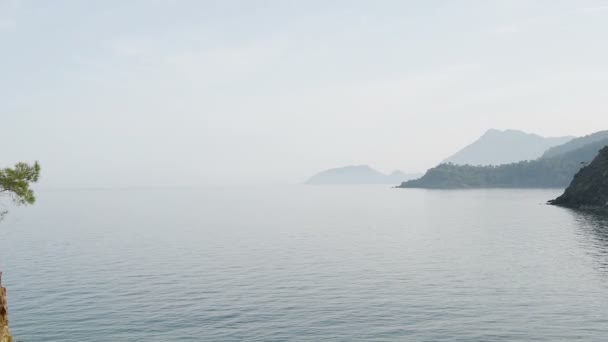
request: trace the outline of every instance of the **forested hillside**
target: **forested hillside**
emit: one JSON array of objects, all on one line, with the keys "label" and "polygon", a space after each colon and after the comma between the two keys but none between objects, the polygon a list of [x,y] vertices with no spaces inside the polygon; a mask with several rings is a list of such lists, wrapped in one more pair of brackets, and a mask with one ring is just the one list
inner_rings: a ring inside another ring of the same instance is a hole
[{"label": "forested hillside", "polygon": [[595,158],[599,150],[608,145],[608,139],[603,139],[585,145],[576,149],[564,149],[566,152],[548,157],[543,157],[536,160],[493,166],[479,166],[443,164],[429,170],[422,178],[401,183],[400,188],[487,188],[491,187],[510,188],[534,188],[567,187],[574,175],[584,166]]}]

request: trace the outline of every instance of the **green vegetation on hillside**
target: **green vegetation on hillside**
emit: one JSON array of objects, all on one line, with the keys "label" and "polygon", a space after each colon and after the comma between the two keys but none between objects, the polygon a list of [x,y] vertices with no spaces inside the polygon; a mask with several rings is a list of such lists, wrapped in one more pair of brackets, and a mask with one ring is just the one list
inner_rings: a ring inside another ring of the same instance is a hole
[{"label": "green vegetation on hillside", "polygon": [[580,168],[593,160],[599,150],[608,145],[608,138],[590,143],[576,149],[568,149],[563,153],[549,157],[543,157],[536,160],[493,166],[479,166],[443,164],[429,170],[422,178],[402,183],[399,187],[404,188],[489,188],[493,187],[508,188],[537,188],[566,187]]},{"label": "green vegetation on hillside", "polygon": [[608,205],[608,147],[604,147],[593,161],[589,165],[582,168],[575,176],[570,185],[561,196],[549,202],[553,204],[573,207],[588,206],[604,206]]}]

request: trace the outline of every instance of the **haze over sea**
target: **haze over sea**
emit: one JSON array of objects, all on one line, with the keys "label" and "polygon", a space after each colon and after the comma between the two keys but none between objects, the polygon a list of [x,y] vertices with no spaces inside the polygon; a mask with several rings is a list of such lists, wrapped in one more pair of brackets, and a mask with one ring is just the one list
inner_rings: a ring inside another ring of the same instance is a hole
[{"label": "haze over sea", "polygon": [[13,209],[0,228],[2,269],[9,294],[12,332],[22,342],[147,341],[510,341],[604,340],[608,334],[608,218],[593,212],[577,211],[545,205],[546,200],[559,196],[562,190],[467,190],[439,191],[392,189],[386,186],[262,186],[153,189],[39,191],[37,206]]}]

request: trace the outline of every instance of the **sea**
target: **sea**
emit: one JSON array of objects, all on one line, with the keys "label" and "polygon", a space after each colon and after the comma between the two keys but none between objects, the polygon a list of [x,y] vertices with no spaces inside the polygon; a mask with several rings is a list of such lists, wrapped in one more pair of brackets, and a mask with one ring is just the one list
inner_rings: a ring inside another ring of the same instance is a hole
[{"label": "sea", "polygon": [[608,341],[608,215],[600,211],[570,209],[546,205],[546,201],[559,195],[564,189],[527,190],[511,189],[455,190],[397,189],[382,185],[340,186],[275,185],[242,187],[228,186],[182,188],[62,189],[37,191],[38,202],[33,206],[12,208],[0,225],[0,267],[8,293],[10,325],[16,342],[214,341]]}]

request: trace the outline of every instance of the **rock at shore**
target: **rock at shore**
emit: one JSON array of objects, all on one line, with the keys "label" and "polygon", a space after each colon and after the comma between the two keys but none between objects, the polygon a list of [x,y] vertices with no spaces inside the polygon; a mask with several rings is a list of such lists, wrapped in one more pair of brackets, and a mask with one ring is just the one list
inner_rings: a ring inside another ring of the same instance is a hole
[{"label": "rock at shore", "polygon": [[561,196],[549,202],[551,204],[577,208],[584,207],[608,207],[608,146],[601,149],[599,153],[591,163],[580,170],[574,177],[570,185]]},{"label": "rock at shore", "polygon": [[2,274],[0,271],[0,342],[12,342],[13,340],[10,334],[9,328],[8,317],[8,313],[6,295],[6,289],[2,285]]}]

